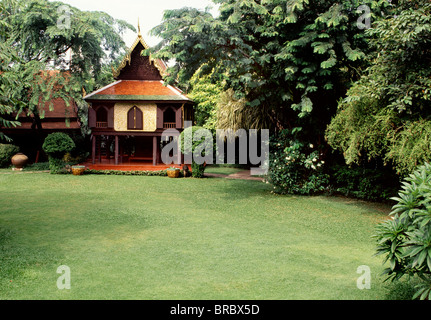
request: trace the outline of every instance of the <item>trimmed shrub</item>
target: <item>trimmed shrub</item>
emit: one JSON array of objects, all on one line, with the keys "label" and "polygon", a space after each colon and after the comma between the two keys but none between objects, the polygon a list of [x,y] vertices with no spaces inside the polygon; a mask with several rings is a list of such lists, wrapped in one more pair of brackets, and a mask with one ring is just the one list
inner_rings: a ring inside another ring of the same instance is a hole
[{"label": "trimmed shrub", "polygon": [[397,197],[391,198],[397,202],[393,207],[392,218],[378,225],[376,234],[373,236],[377,239],[376,255],[384,255],[384,263],[389,262],[389,267],[385,269],[384,273],[388,275],[388,279],[393,281],[398,280],[405,275],[410,276],[416,276],[422,279],[422,283],[416,288],[417,290],[413,298],[431,299],[431,164],[424,164],[418,168],[403,181],[401,189]]},{"label": "trimmed shrub", "polygon": [[42,147],[44,151],[48,154],[50,166],[50,170],[52,174],[61,173],[65,166],[65,163],[63,159],[65,154],[72,151],[75,147],[75,144],[71,138],[65,133],[57,132],[58,133],[53,133],[47,136]]},{"label": "trimmed shrub", "polygon": [[11,159],[15,154],[19,152],[19,147],[16,146],[11,144],[0,144],[0,167],[9,167],[11,164]]},{"label": "trimmed shrub", "polygon": [[45,152],[50,156],[53,156],[57,158],[62,158],[67,152],[71,152],[75,147],[75,144],[71,138],[67,134],[60,132],[49,134],[46,138],[42,147]]}]

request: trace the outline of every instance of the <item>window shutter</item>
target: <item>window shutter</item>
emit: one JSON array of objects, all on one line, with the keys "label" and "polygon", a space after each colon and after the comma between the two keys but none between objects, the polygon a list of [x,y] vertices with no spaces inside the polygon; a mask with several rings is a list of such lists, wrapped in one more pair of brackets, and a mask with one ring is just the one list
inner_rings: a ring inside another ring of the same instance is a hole
[{"label": "window shutter", "polygon": [[114,128],[114,107],[110,107],[108,110],[108,128]]},{"label": "window shutter", "polygon": [[181,129],[182,127],[182,108],[178,108],[176,111],[176,127],[177,129]]},{"label": "window shutter", "polygon": [[136,108],[136,125],[135,129],[138,130],[143,130],[143,115],[142,111],[138,108]]},{"label": "window shutter", "polygon": [[142,130],[143,128],[143,114],[141,110],[135,106],[129,110],[128,115],[128,130]]},{"label": "window shutter", "polygon": [[135,128],[135,124],[134,126],[135,120],[135,115],[134,117],[136,107],[134,107],[130,109],[128,113],[128,130],[134,130]]}]

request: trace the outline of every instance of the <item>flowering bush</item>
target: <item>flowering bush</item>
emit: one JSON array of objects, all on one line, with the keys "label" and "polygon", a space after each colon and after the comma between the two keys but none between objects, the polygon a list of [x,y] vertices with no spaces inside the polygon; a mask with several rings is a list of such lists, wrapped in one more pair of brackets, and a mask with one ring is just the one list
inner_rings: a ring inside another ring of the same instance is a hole
[{"label": "flowering bush", "polygon": [[296,128],[292,130],[282,130],[278,135],[271,138],[270,145],[271,154],[270,155],[270,161],[268,177],[269,182],[273,184],[275,192],[279,193],[300,194],[310,194],[323,191],[329,183],[329,176],[323,173],[324,162],[320,157],[319,151],[315,149],[314,145],[302,142],[296,138],[296,135],[302,128]]}]

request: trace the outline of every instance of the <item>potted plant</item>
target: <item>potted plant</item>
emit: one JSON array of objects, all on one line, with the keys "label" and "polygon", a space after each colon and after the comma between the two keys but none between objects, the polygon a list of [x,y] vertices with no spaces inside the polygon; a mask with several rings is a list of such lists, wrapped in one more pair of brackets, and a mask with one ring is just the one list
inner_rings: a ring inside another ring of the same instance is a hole
[{"label": "potted plant", "polygon": [[180,169],[175,167],[171,167],[167,169],[167,173],[168,177],[173,178],[178,178],[180,173]]},{"label": "potted plant", "polygon": [[85,166],[81,165],[75,165],[71,167],[73,175],[82,175],[84,172],[86,168]]}]

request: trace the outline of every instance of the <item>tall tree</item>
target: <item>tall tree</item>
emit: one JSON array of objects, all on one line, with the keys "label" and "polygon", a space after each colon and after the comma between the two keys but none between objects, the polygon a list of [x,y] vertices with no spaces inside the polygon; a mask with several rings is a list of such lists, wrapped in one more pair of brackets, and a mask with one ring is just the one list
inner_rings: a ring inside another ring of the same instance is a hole
[{"label": "tall tree", "polygon": [[[8,65],[9,65],[18,59],[14,50],[13,50],[9,41],[7,41],[6,34],[6,30],[10,28],[9,24],[8,24],[2,19],[0,19],[0,126],[5,127],[10,127],[19,125],[19,122],[8,119],[7,116],[13,113],[13,107],[11,107],[17,103],[13,99],[5,94],[5,88],[17,85],[12,79],[5,79],[4,74],[8,69]],[[4,3],[0,3],[0,16],[3,16],[5,9]],[[11,140],[0,131],[0,141],[3,140],[9,141]]]},{"label": "tall tree", "polygon": [[428,0],[400,0],[398,5],[386,19],[377,23],[375,27],[368,31],[377,54],[371,56],[371,65],[349,91],[347,96],[339,105],[338,112],[328,128],[327,137],[330,144],[343,153],[347,163],[359,163],[373,159],[381,159],[388,164],[393,164],[400,174],[408,174],[418,165],[431,160],[431,16],[431,5]]},{"label": "tall tree", "polygon": [[0,107],[3,113],[13,111],[18,114],[24,113],[34,118],[36,128],[41,129],[41,120],[44,116],[45,105],[52,109],[52,101],[57,98],[63,99],[68,107],[71,101],[75,101],[79,106],[83,106],[82,92],[90,92],[96,88],[102,86],[107,81],[103,66],[113,63],[122,53],[126,46],[120,35],[127,29],[135,30],[132,26],[123,21],[115,19],[103,12],[84,12],[60,2],[52,2],[45,0],[4,0],[1,4],[0,18],[2,31],[2,45],[9,50],[1,50],[2,70],[0,81],[1,95]]},{"label": "tall tree", "polygon": [[[220,7],[220,15],[215,18],[209,12],[188,8],[166,11],[162,24],[153,29],[152,33],[163,37],[161,43],[155,48],[159,57],[166,59],[175,58],[175,64],[169,70],[168,81],[177,81],[185,83],[190,79],[198,68],[205,64],[206,71],[226,75],[225,90],[230,89],[234,92],[232,99],[245,102],[239,117],[225,123],[239,122],[238,127],[283,128],[301,125],[311,130],[310,138],[322,139],[325,128],[336,109],[337,99],[344,94],[351,81],[358,78],[357,70],[363,66],[368,50],[366,35],[358,21],[363,23],[362,19],[376,19],[389,3],[385,0],[377,1],[344,0],[336,2],[317,0],[214,0]],[[361,5],[367,5],[371,13],[359,10]]]}]

